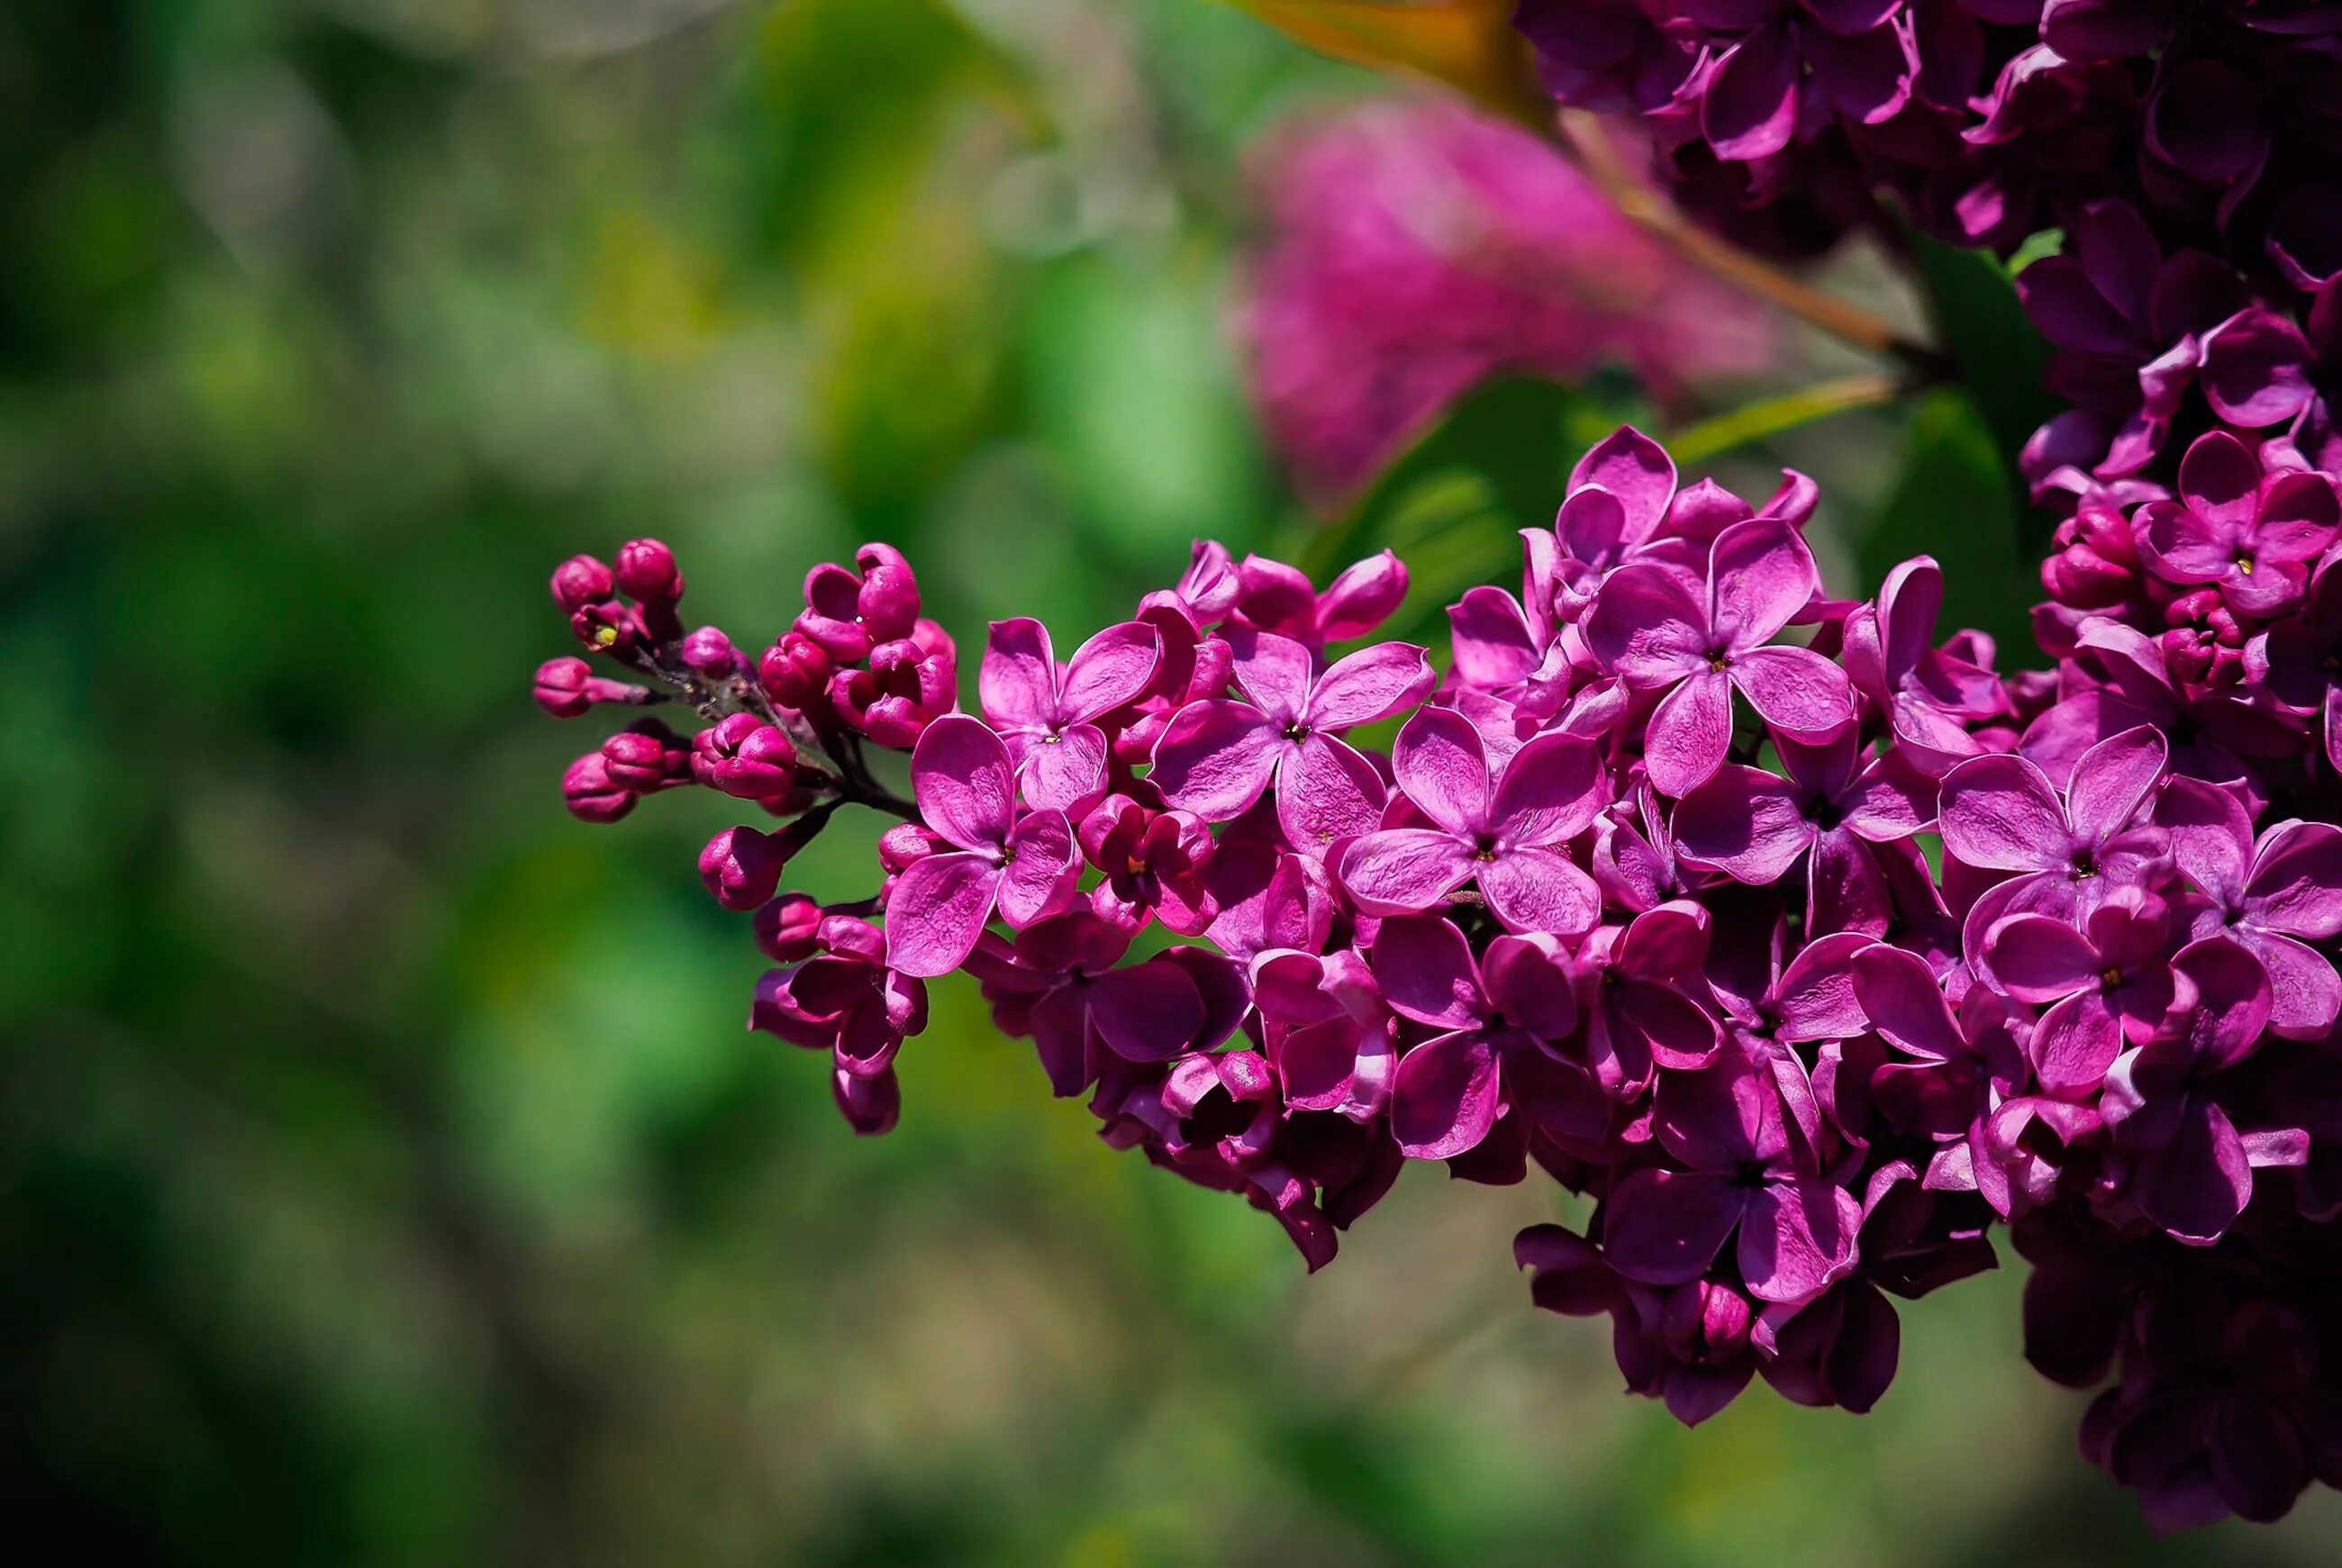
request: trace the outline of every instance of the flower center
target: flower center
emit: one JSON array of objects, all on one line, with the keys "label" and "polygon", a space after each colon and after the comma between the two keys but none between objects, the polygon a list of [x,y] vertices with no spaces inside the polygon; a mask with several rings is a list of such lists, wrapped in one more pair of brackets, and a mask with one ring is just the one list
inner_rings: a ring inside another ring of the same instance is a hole
[{"label": "flower center", "polygon": [[1300,721],[1296,720],[1288,724],[1283,732],[1284,737],[1289,741],[1298,742],[1306,738],[1310,733],[1307,725]]},{"label": "flower center", "polygon": [[2108,966],[2101,971],[2098,977],[2102,991],[2110,992],[2120,987],[2124,977],[2121,969],[2117,966]]},{"label": "flower center", "polygon": [[1708,658],[1709,667],[1712,673],[1723,674],[1730,666],[1731,661],[1728,652],[1720,650],[1711,653]]},{"label": "flower center", "polygon": [[1496,857],[1496,842],[1492,836],[1485,834],[1477,837],[1475,852],[1475,859],[1484,863],[1493,863]]},{"label": "flower center", "polygon": [[2237,556],[2233,564],[2241,575],[2248,576],[2252,574],[2254,568],[2254,562],[2249,553]]},{"label": "flower center", "polygon": [[2072,858],[2071,866],[2073,874],[2078,880],[2094,877],[2098,870],[2094,853],[2087,848],[2076,852]]}]

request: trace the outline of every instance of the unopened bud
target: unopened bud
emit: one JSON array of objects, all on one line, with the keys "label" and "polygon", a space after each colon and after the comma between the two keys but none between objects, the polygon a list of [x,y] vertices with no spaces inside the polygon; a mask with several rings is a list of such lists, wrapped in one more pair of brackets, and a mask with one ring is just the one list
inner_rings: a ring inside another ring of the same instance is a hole
[{"label": "unopened bud", "polygon": [[901,553],[889,544],[873,543],[863,545],[855,557],[863,578],[857,595],[858,611],[869,638],[874,644],[910,637],[920,611],[920,596],[914,571]]},{"label": "unopened bud", "polygon": [[689,744],[663,724],[654,720],[638,724],[606,741],[601,752],[612,781],[639,794],[649,794],[686,782],[690,778],[692,754]]},{"label": "unopened bud", "polygon": [[743,912],[754,910],[773,897],[788,859],[787,849],[777,835],[768,835],[750,827],[739,826],[724,830],[710,840],[698,859],[703,884],[725,908]]},{"label": "unopened bud", "polygon": [[644,604],[672,604],[683,597],[685,584],[673,553],[667,546],[654,538],[628,541],[618,553],[615,575],[618,589]]},{"label": "unopened bud", "polygon": [[565,613],[574,614],[591,604],[609,599],[616,589],[612,567],[593,556],[580,554],[561,564],[553,573],[550,584],[553,598]]},{"label": "unopened bud", "polygon": [[795,746],[785,732],[750,714],[735,714],[693,739],[692,771],[700,782],[736,798],[762,800],[782,794],[794,787],[797,757]]},{"label": "unopened bud", "polygon": [[821,948],[819,935],[825,914],[821,904],[802,892],[784,893],[757,908],[754,919],[755,938],[761,950],[776,963],[796,964],[814,956]]},{"label": "unopened bud", "polygon": [[603,754],[595,751],[576,759],[565,773],[563,783],[565,804],[571,814],[584,822],[604,824],[618,821],[632,810],[638,796],[610,779]]},{"label": "unopened bud", "polygon": [[826,714],[828,708],[827,694],[836,666],[828,654],[816,641],[796,631],[786,634],[761,657],[758,668],[759,678],[773,701],[782,706],[812,716]]},{"label": "unopened bud", "polygon": [[701,678],[712,681],[726,680],[738,673],[742,666],[740,655],[729,637],[717,627],[708,626],[695,630],[684,639],[681,654],[684,664]]}]

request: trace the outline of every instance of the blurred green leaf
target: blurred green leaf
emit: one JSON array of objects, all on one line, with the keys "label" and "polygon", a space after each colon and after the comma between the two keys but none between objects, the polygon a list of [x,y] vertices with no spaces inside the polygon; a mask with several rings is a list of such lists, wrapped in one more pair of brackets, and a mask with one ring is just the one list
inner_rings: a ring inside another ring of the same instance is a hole
[{"label": "blurred green leaf", "polygon": [[1232,0],[1310,48],[1355,64],[1423,76],[1456,89],[1491,112],[1536,125],[1549,115],[1544,94],[1535,88],[1522,39],[1511,25],[1516,0],[1426,0],[1413,4],[1372,0]]},{"label": "blurred green leaf", "polygon": [[1876,584],[1896,564],[1915,554],[1930,554],[1945,570],[1945,601],[1938,635],[1970,626],[1995,636],[2006,659],[2033,647],[2027,607],[2039,594],[2029,574],[2031,550],[2019,544],[2014,514],[2019,503],[2010,490],[1991,432],[1966,393],[1947,386],[1930,393],[1920,402],[1910,426],[1910,445],[1900,477],[1861,538],[1862,581]]},{"label": "blurred green leaf", "polygon": [[2002,484],[2011,493],[2010,518],[2029,554],[2037,554],[2047,533],[2046,520],[2031,507],[2017,460],[2027,441],[2060,406],[2043,382],[2047,346],[2024,311],[2007,270],[1987,253],[1957,248],[1907,229],[1937,339],[1951,355],[1997,455]]}]

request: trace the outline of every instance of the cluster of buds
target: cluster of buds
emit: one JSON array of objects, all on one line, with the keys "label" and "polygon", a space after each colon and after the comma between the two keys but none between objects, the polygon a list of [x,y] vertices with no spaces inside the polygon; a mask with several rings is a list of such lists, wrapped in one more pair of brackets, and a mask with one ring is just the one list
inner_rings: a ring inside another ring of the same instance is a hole
[{"label": "cluster of buds", "polygon": [[[1867,603],[1827,597],[1802,534],[1817,494],[1794,473],[1761,505],[1678,474],[1658,444],[1622,429],[1577,464],[1554,527],[1527,530],[1521,592],[1476,587],[1450,608],[1452,658],[1371,635],[1405,597],[1406,570],[1385,554],[1319,590],[1291,566],[1199,544],[1186,575],[1060,660],[1037,621],[993,624],[969,712],[926,686],[891,709],[840,696],[894,656],[950,664],[899,556],[878,546],[807,580],[808,610],[753,673],[692,666],[637,606],[587,600],[586,640],[709,721],[624,778],[703,784],[797,815],[778,835],[737,827],[708,846],[702,874],[778,965],[757,987],[751,1025],[829,1055],[836,1100],[856,1131],[884,1132],[901,1112],[896,1058],[926,1021],[926,981],[966,972],[1059,1096],[1085,1097],[1106,1142],[1275,1215],[1314,1270],[1413,1160],[1485,1183],[1546,1178],[1595,1202],[1585,1227],[1533,1226],[1516,1245],[1540,1306],[1609,1319],[1626,1384],[1697,1423],[1759,1376],[1794,1401],[1867,1410],[1895,1373],[1901,1300],[1994,1265],[1990,1228],[2009,1222],[2045,1266],[2027,1315],[2045,1372],[2086,1385],[2120,1361],[2124,1381],[2092,1411],[2085,1445],[2166,1522],[2279,1513],[2313,1478],[2342,1473],[2342,1345],[2300,1303],[2333,1273],[2330,1223],[2342,1210],[2341,981],[2342,830],[2278,813],[2332,784],[2313,704],[2212,685],[2213,672],[2276,666],[2283,616],[2307,626],[2326,580],[2291,477],[2267,478],[2247,505],[2212,448],[2178,499],[2139,504],[2129,534],[2118,612],[2042,616],[2063,658],[2056,677],[1996,675],[1987,638],[1936,635],[1939,570],[1907,561]],[[849,803],[895,813],[868,901],[826,908],[777,885],[793,847]],[[2135,620],[2208,594],[2259,652],[2191,663]],[[2282,1320],[2287,1383],[2256,1363],[2247,1400],[2221,1357],[2257,1355]],[[873,783],[864,745],[908,752],[908,802]],[[2227,744],[2221,700],[2268,721],[2267,744]],[[2239,1478],[2237,1453],[2273,1452],[2291,1461]]]}]

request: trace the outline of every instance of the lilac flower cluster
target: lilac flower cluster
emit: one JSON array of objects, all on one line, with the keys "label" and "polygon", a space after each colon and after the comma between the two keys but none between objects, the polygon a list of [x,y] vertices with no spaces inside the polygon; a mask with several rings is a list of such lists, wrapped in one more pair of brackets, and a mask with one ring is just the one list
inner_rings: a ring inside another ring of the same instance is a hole
[{"label": "lilac flower cluster", "polygon": [[[700,784],[788,820],[717,835],[701,874],[779,965],[757,987],[751,1024],[827,1056],[837,1102],[858,1132],[894,1124],[899,1048],[926,1025],[927,980],[971,974],[1006,1034],[1030,1039],[1054,1093],[1086,1100],[1106,1141],[1276,1216],[1314,1271],[1414,1159],[1484,1183],[1546,1177],[1592,1203],[1582,1227],[1532,1226],[1516,1243],[1538,1305],[1609,1321],[1626,1385],[1696,1423],[1759,1376],[1797,1402],[1868,1410],[1895,1374],[1901,1300],[1993,1266],[1996,1222],[2037,1263],[2027,1305],[2029,1353],[2048,1375],[2084,1387],[2120,1373],[2085,1422],[2085,1447],[2167,1523],[2280,1513],[2312,1480],[2342,1476],[2342,1346],[2331,1313],[2342,1201],[2341,829],[2296,814],[2329,804],[2334,768],[2311,735],[2336,703],[2332,495],[2207,445],[2179,494],[2093,518],[2090,564],[2043,616],[2059,669],[2002,679],[1980,634],[1936,637],[1942,575],[1925,557],[1904,563],[1868,603],[1828,598],[1802,534],[1817,494],[1794,473],[1761,505],[1678,474],[1656,443],[1623,429],[1578,463],[1553,528],[1527,530],[1522,591],[1476,587],[1451,608],[1452,659],[1372,636],[1404,598],[1406,570],[1385,554],[1318,589],[1291,566],[1199,544],[1186,575],[1060,660],[1039,623],[995,622],[967,713],[907,565],[883,545],[812,574],[797,624],[753,664],[719,632],[682,632],[673,561],[655,544],[563,566],[553,587],[583,642],[635,678],[604,682],[575,659],[539,671],[538,700],[557,714],[673,695],[708,724],[691,740],[638,723],[570,769],[572,810],[604,822],[668,784]],[[873,897],[827,907],[779,887],[790,854],[846,804],[894,813]],[[876,781],[870,749],[908,753],[909,801]]]},{"label": "lilac flower cluster", "polygon": [[1248,276],[1239,326],[1265,429],[1314,496],[1340,497],[1372,474],[1392,449],[1456,397],[1498,369],[1576,380],[1610,362],[1624,365],[1663,397],[1686,385],[1761,369],[1773,345],[1768,320],[1752,302],[1697,272],[1637,230],[1557,150],[1522,128],[1436,102],[1363,105],[1282,131],[1264,151],[1254,183],[1268,229]]},{"label": "lilac flower cluster", "polygon": [[1869,199],[1886,191],[1919,226],[1954,243],[2011,253],[2041,230],[2062,230],[2059,251],[2028,266],[2018,282],[2027,310],[2055,350],[2048,381],[2071,407],[2037,432],[2022,460],[2038,498],[2065,509],[2097,485],[2137,480],[2165,484],[2195,435],[2224,427],[2286,465],[2342,473],[2334,401],[2342,387],[2342,7],[2315,0],[1524,0],[1518,20],[1562,103],[1630,115],[1651,138],[1679,201],[1730,230],[1785,201],[1833,213],[1821,235],[1875,216]]}]

